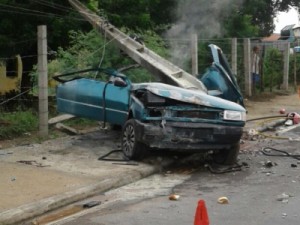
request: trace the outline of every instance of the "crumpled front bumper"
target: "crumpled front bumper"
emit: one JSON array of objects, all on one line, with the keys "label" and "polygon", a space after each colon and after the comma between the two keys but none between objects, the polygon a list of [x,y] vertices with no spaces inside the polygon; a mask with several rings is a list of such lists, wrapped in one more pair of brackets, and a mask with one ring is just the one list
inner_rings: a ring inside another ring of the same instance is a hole
[{"label": "crumpled front bumper", "polygon": [[155,148],[174,150],[178,151],[178,150],[198,152],[195,150],[215,150],[220,149],[229,148],[233,145],[239,142],[243,132],[243,127],[218,125],[203,123],[177,122],[167,122],[163,125],[158,123],[144,123],[136,120],[136,135],[137,141],[144,143],[150,147]]}]

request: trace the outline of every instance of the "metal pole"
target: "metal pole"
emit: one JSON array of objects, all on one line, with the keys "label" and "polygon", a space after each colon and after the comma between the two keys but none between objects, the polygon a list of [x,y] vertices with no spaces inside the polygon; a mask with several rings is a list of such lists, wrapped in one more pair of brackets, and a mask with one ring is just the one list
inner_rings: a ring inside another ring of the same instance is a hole
[{"label": "metal pole", "polygon": [[39,100],[39,135],[42,137],[47,137],[48,135],[48,78],[47,57],[47,29],[45,25],[40,25],[42,26],[38,26],[38,78]]}]

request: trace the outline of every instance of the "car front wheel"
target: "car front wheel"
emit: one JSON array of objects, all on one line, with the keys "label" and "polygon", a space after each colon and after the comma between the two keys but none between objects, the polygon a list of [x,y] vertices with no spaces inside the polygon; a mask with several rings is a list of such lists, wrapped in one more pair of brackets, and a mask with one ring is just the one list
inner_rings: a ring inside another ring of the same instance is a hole
[{"label": "car front wheel", "polygon": [[122,130],[122,149],[124,156],[128,159],[134,159],[132,160],[141,159],[144,155],[146,150],[146,146],[144,144],[137,141],[135,121],[134,119],[129,119],[125,124]]},{"label": "car front wheel", "polygon": [[217,163],[227,165],[232,165],[236,163],[237,161],[238,155],[240,148],[240,144],[239,142],[235,144],[230,147],[232,148],[220,150],[219,152],[215,153],[214,152],[213,159],[216,164]]}]

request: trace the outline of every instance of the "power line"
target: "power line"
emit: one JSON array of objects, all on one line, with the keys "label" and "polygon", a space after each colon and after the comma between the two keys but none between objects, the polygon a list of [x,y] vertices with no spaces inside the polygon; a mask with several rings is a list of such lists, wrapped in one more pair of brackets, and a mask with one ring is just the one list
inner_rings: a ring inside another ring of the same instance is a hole
[{"label": "power line", "polygon": [[[38,10],[33,10],[21,7],[0,3],[2,6],[13,9],[18,9],[16,10],[17,11],[0,9],[0,11],[4,12],[19,13],[17,14],[33,15],[47,17],[53,17],[64,18],[66,17],[59,14],[45,12]],[[50,3],[46,1],[40,0],[31,0],[39,4],[52,8],[57,9],[64,12],[74,12],[79,15],[77,11],[71,8],[65,7],[61,5],[54,3]],[[80,17],[82,16],[76,17],[72,16],[68,16],[69,18],[73,18],[74,20],[85,21],[86,23],[86,20],[82,18]],[[20,12],[19,10],[23,10],[25,12]]]},{"label": "power line", "polygon": [[[0,9],[0,12],[10,13],[19,14],[27,15],[32,16],[46,17],[51,18],[64,18],[64,19],[67,17],[58,15],[52,14],[45,15],[43,14],[38,14],[34,13],[24,12],[9,10]],[[86,22],[86,20],[80,18],[72,17],[68,16],[67,18],[74,20],[82,21]]]},{"label": "power line", "polygon": [[0,102],[0,106],[5,104],[10,101],[13,100],[18,97],[25,94],[33,89],[33,87],[30,89],[20,93],[17,95],[2,102]]},{"label": "power line", "polygon": [[59,4],[53,3],[55,2],[49,3],[48,1],[38,0],[32,0],[32,1],[37,3],[38,4],[50,7],[56,9],[67,12],[73,11],[76,12],[78,11],[76,11],[71,8],[66,7]]},{"label": "power line", "polygon": [[[6,7],[6,9],[2,8],[0,10],[2,12],[9,13],[20,14],[36,16],[48,17],[53,18],[51,17],[62,18],[66,18],[66,16],[53,13],[49,13],[37,10],[26,9],[26,8],[14,6],[9,5],[0,3],[0,6]],[[87,21],[79,17],[69,16],[68,17],[68,18],[80,21],[85,21],[85,22]],[[17,10],[14,10],[15,9]]]}]

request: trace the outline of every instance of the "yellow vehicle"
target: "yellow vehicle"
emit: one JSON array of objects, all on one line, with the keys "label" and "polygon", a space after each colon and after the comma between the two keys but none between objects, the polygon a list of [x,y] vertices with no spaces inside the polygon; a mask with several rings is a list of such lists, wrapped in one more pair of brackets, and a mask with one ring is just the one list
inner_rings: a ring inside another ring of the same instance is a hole
[{"label": "yellow vehicle", "polygon": [[15,55],[17,56],[4,60],[0,60],[0,95],[4,95],[12,91],[19,91],[21,87],[21,86],[23,67],[22,61],[20,55]]}]

